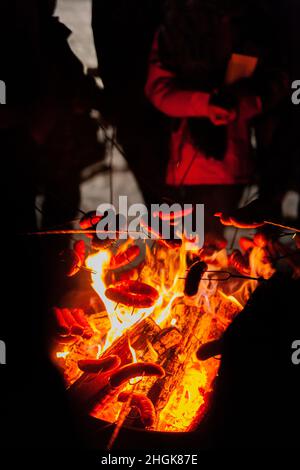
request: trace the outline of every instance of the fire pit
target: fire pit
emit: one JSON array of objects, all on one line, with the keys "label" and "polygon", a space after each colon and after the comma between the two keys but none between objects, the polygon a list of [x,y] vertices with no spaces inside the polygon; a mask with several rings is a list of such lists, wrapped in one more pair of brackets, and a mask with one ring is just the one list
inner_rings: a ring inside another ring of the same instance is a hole
[{"label": "fire pit", "polygon": [[52,354],[54,361],[63,372],[68,392],[83,412],[102,422],[114,423],[115,436],[122,426],[165,433],[183,433],[193,431],[201,421],[208,409],[220,363],[221,339],[228,326],[241,311],[258,284],[270,278],[275,272],[272,257],[276,256],[263,236],[257,236],[252,239],[240,239],[241,251],[236,250],[229,255],[225,246],[215,244],[197,251],[188,251],[185,242],[172,248],[159,242],[144,242],[137,245],[135,241],[130,239],[116,250],[114,245],[98,248],[84,256],[81,243],[80,256],[75,259],[85,272],[89,271],[93,288],[98,297],[98,302],[93,303],[93,313],[87,313],[80,309],[56,308],[53,313],[56,322],[57,334],[54,342]]}]

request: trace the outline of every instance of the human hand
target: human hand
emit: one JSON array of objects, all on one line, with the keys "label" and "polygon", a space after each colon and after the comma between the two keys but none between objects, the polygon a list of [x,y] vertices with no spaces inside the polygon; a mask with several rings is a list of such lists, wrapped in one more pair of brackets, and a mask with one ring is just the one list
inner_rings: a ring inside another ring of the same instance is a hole
[{"label": "human hand", "polygon": [[227,125],[234,121],[236,119],[237,115],[236,111],[233,109],[228,110],[219,106],[213,104],[209,104],[208,107],[208,116],[210,120],[214,125],[218,126]]},{"label": "human hand", "polygon": [[249,229],[256,228],[260,227],[264,225],[263,208],[260,200],[256,200],[244,207],[236,210],[229,214],[227,214],[220,212],[215,214],[215,216],[220,218],[221,223],[226,226],[233,226],[239,228],[245,228]]}]

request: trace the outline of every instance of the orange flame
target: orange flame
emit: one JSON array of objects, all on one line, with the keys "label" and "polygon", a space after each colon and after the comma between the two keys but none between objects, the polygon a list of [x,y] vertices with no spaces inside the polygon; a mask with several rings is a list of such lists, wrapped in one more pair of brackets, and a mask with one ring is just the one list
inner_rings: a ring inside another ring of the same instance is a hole
[{"label": "orange flame", "polygon": [[[128,346],[134,363],[147,360],[158,363],[165,368],[165,388],[162,388],[156,407],[157,419],[154,429],[158,431],[187,431],[192,429],[199,411],[207,406],[207,396],[211,393],[214,380],[218,372],[219,362],[218,357],[202,362],[197,361],[195,353],[201,344],[220,338],[232,320],[242,309],[257,285],[257,281],[235,280],[224,283],[209,279],[201,281],[197,295],[191,299],[184,296],[184,285],[188,262],[201,254],[194,251],[194,247],[185,241],[179,250],[170,250],[158,244],[146,243],[146,253],[143,265],[139,270],[139,280],[155,287],[160,296],[152,308],[134,309],[111,301],[104,295],[109,283],[107,276],[112,254],[110,250],[97,252],[86,259],[86,267],[91,270],[91,285],[104,304],[109,321],[109,327],[90,340],[66,346],[66,350],[55,353],[57,359],[65,359],[64,366],[74,382],[78,377],[78,369],[73,364],[81,357],[100,357],[117,339],[125,335],[131,327],[149,317],[155,322],[157,329],[155,339],[145,338],[143,350],[133,348],[128,337]],[[275,272],[263,249],[255,247],[249,257],[251,276],[269,278]],[[119,417],[120,405],[115,397],[107,406],[99,406],[93,412],[94,416],[113,422]],[[134,385],[137,391],[147,395],[154,383],[153,378],[143,377],[136,377],[126,384],[125,389]],[[213,253],[208,270],[228,270],[226,249]],[[96,324],[92,325],[95,332],[102,330],[97,325],[96,316],[88,319]]]}]

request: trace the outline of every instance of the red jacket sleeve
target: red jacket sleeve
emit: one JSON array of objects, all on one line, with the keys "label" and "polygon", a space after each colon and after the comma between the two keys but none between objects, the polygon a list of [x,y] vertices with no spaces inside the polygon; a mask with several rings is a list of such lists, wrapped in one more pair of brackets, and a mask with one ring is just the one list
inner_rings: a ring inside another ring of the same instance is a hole
[{"label": "red jacket sleeve", "polygon": [[171,117],[183,118],[188,117],[208,117],[208,106],[211,94],[199,91],[186,91],[178,89],[176,82],[176,75],[163,67],[159,60],[158,47],[158,39],[156,35],[150,57],[148,76],[147,82],[145,88],[145,93],[150,102],[158,109],[162,112]]}]

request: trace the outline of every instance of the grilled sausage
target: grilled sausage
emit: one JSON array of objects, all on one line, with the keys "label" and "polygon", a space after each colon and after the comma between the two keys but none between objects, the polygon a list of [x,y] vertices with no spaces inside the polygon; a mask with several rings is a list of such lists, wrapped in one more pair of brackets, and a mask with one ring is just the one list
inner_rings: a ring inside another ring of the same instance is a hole
[{"label": "grilled sausage", "polygon": [[140,362],[142,363],[137,363],[126,365],[122,367],[111,375],[110,379],[110,383],[113,388],[117,388],[127,382],[131,379],[138,377],[145,376],[151,376],[164,377],[165,373],[162,367],[157,364],[153,363],[146,363]]},{"label": "grilled sausage", "polygon": [[196,261],[189,269],[187,276],[186,276],[184,293],[186,296],[191,297],[195,296],[198,292],[199,284],[204,273],[207,269],[207,265],[205,262],[201,261]]},{"label": "grilled sausage", "polygon": [[105,358],[96,360],[79,360],[78,363],[78,368],[84,372],[92,373],[96,374],[101,372],[102,373],[109,371],[110,371],[119,367],[121,363],[121,361],[119,357],[115,355],[112,355]]},{"label": "grilled sausage", "polygon": [[130,399],[130,406],[137,408],[140,414],[142,421],[146,427],[150,427],[155,423],[156,419],[156,414],[154,406],[151,400],[146,396],[140,393],[131,392],[127,391],[119,393],[118,400],[123,403],[126,402]]}]

